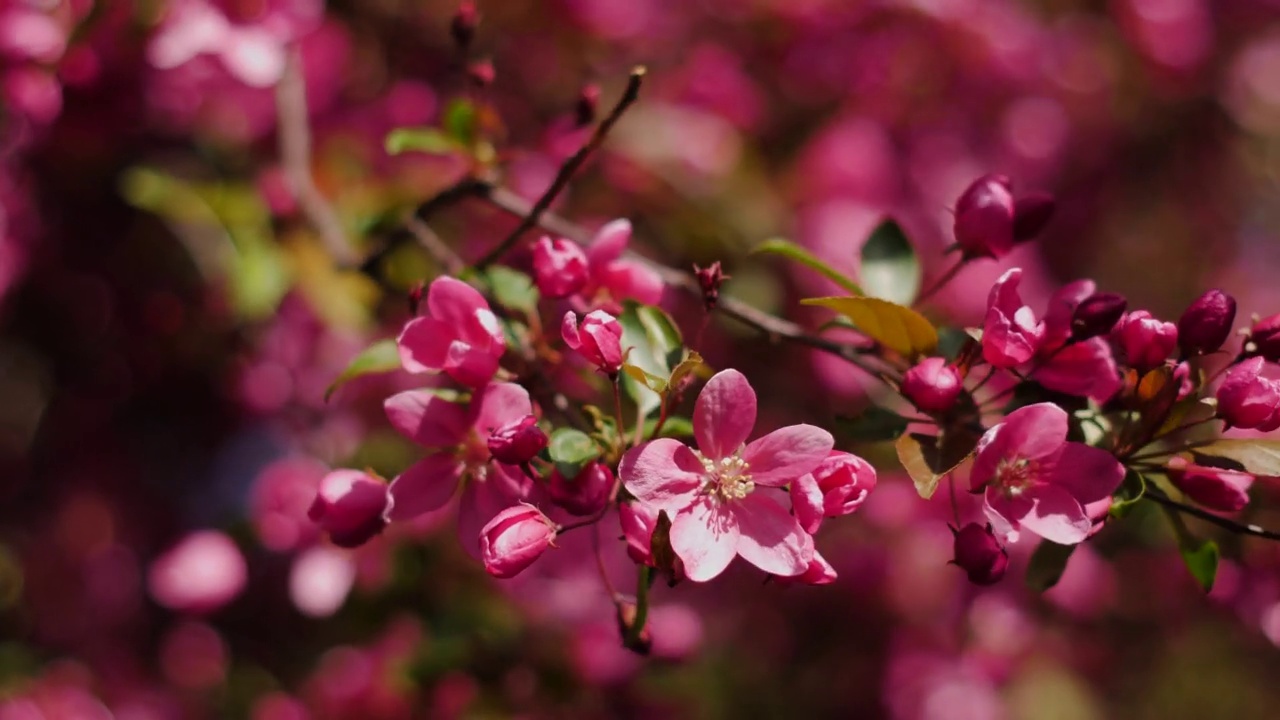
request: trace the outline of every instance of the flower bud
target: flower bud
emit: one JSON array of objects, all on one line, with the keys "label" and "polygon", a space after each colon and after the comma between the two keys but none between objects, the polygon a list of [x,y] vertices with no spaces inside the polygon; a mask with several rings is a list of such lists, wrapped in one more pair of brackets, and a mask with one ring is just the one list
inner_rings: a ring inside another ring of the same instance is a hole
[{"label": "flower bud", "polygon": [[518,465],[528,462],[546,448],[549,441],[547,435],[538,427],[536,418],[532,415],[528,415],[510,422],[492,431],[487,441],[487,445],[491,455],[499,462],[514,465]]},{"label": "flower bud", "polygon": [[1280,382],[1261,376],[1265,361],[1262,357],[1254,357],[1241,362],[1228,370],[1216,394],[1218,403],[1217,414],[1231,427],[1269,431],[1280,428]]},{"label": "flower bud", "polygon": [[1261,356],[1267,360],[1273,362],[1280,361],[1280,313],[1259,320],[1252,325],[1248,341],[1253,344],[1253,353]]},{"label": "flower bud", "polygon": [[574,111],[575,119],[575,125],[580,128],[591,124],[595,121],[601,92],[600,86],[590,82],[582,88],[576,102]]},{"label": "flower bud", "polygon": [[467,76],[475,87],[480,88],[486,88],[493,84],[496,77],[496,70],[491,60],[487,59],[482,59],[469,64],[467,68]]},{"label": "flower bud", "polygon": [[498,578],[510,578],[520,573],[535,561],[544,551],[553,546],[557,532],[555,524],[534,506],[523,503],[502,510],[482,529],[479,537],[481,554],[487,572]]},{"label": "flower bud", "polygon": [[552,239],[544,235],[534,245],[532,257],[535,280],[540,293],[546,298],[555,299],[567,297],[580,291],[586,285],[589,275],[589,264],[585,253],[581,246],[574,242],[566,239]]},{"label": "flower bud", "polygon": [[1145,309],[1125,314],[1113,330],[1112,337],[1124,354],[1129,365],[1140,370],[1147,370],[1162,365],[1177,344],[1177,327],[1172,323],[1161,321],[1154,318]]},{"label": "flower bud", "polygon": [[460,5],[450,24],[450,34],[455,43],[462,49],[468,48],[473,40],[479,21],[479,15],[473,0],[464,0]]},{"label": "flower bud", "polygon": [[658,519],[658,510],[639,501],[619,502],[618,509],[619,523],[626,543],[629,557],[637,564],[654,565],[651,550],[652,538]]},{"label": "flower bud", "polygon": [[864,503],[877,482],[876,470],[862,458],[847,452],[832,450],[828,455],[812,472],[802,476],[791,483],[790,493],[796,518],[802,528],[811,534],[817,531],[824,517],[837,517],[853,513]]},{"label": "flower bud", "polygon": [[577,476],[572,479],[565,478],[558,470],[554,471],[549,478],[548,491],[554,503],[575,515],[582,516],[592,515],[603,509],[609,498],[615,483],[614,475],[607,465],[593,462],[581,470]]},{"label": "flower bud", "polygon": [[721,286],[730,276],[723,273],[720,261],[715,261],[705,269],[694,264],[695,276],[702,291],[704,304],[707,309],[713,309],[717,306]]},{"label": "flower bud", "polygon": [[571,311],[567,312],[562,321],[562,338],[569,347],[579,353],[603,372],[614,376],[621,368],[623,361],[623,354],[621,345],[622,327],[615,317],[602,310],[596,310],[587,314],[579,327],[576,314]]},{"label": "flower bud", "polygon": [[990,585],[999,581],[1005,574],[1008,563],[1007,552],[1000,545],[992,533],[990,525],[984,526],[974,523],[970,523],[958,530],[953,529],[954,539],[954,559],[952,563],[966,571],[970,582],[979,585]]},{"label": "flower bud", "polygon": [[317,494],[308,511],[308,517],[330,536],[331,541],[336,545],[349,548],[359,546],[379,533],[387,523],[385,516],[390,504],[390,497],[387,484],[376,478],[356,470],[344,469],[331,472],[320,481]]},{"label": "flower bud", "polygon": [[1073,340],[1080,341],[1109,334],[1124,315],[1128,303],[1123,296],[1116,293],[1103,292],[1094,294],[1082,300],[1073,312],[1071,323],[1071,336]]},{"label": "flower bud", "polygon": [[1233,297],[1217,289],[1208,291],[1195,300],[1183,314],[1178,323],[1178,342],[1184,356],[1192,356],[1215,352],[1222,346],[1231,332],[1236,313],[1236,302]]},{"label": "flower bud", "polygon": [[1244,508],[1249,500],[1248,491],[1255,478],[1252,474],[1244,472],[1197,465],[1187,462],[1184,458],[1175,457],[1168,462],[1166,469],[1170,481],[1198,504],[1215,511],[1224,512],[1236,512]]},{"label": "flower bud", "polygon": [[905,373],[901,388],[902,394],[920,410],[927,413],[940,413],[949,410],[955,403],[963,389],[963,379],[958,369],[940,357],[931,357],[923,360]]},{"label": "flower bud", "polygon": [[1009,179],[1000,175],[985,175],[972,182],[958,199],[955,207],[954,236],[966,257],[976,258],[980,257],[999,258],[1010,250],[1014,242],[1014,228],[1015,204]]},{"label": "flower bud", "polygon": [[419,314],[419,310],[426,291],[426,287],[424,281],[418,281],[410,290],[408,296],[408,304],[411,316],[416,318]]},{"label": "flower bud", "polygon": [[1045,193],[1031,193],[1017,199],[1015,203],[1013,226],[1013,238],[1015,243],[1021,243],[1032,239],[1041,232],[1051,218],[1056,208],[1056,203],[1052,195]]}]

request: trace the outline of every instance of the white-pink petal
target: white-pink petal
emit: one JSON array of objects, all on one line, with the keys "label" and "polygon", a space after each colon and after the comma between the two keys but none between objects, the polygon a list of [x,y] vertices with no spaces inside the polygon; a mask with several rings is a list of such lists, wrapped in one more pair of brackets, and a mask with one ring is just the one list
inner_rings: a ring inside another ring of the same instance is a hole
[{"label": "white-pink petal", "polygon": [[754,492],[741,500],[728,504],[729,508],[736,518],[739,534],[737,545],[737,553],[750,563],[770,574],[786,577],[800,575],[806,571],[813,556],[814,549],[812,537],[805,532],[781,504],[763,492]]},{"label": "white-pink petal", "polygon": [[686,577],[697,582],[709,581],[722,573],[736,555],[740,540],[739,529],[734,515],[726,509],[725,505],[703,497],[674,518],[670,532],[671,547],[683,563]]},{"label": "white-pink petal", "polygon": [[661,438],[636,447],[626,453],[619,466],[619,475],[626,489],[634,496],[660,510],[665,510],[672,516],[692,503],[697,492],[705,483],[704,470],[701,462],[690,448],[672,438]]},{"label": "white-pink petal", "polygon": [[705,457],[716,460],[732,455],[745,443],[755,424],[757,413],[757,401],[756,394],[743,374],[736,370],[728,369],[715,374],[703,388],[696,401],[693,418],[694,431],[700,450]]}]

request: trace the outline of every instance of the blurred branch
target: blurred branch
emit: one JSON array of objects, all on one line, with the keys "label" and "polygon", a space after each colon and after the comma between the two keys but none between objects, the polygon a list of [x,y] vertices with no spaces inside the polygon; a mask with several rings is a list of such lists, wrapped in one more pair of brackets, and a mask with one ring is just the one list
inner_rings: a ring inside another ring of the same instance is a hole
[{"label": "blurred branch", "polygon": [[296,47],[290,49],[283,74],[276,88],[276,99],[280,153],[287,182],[304,216],[317,232],[327,251],[339,265],[349,265],[359,260],[347,239],[339,217],[331,205],[315,185],[311,168],[311,136],[305,86],[299,53]]},{"label": "blurred branch", "polygon": [[637,66],[632,70],[623,94],[607,116],[602,120],[589,140],[561,166],[552,183],[526,214],[522,215],[521,221],[513,231],[476,263],[477,269],[482,269],[493,263],[514,246],[525,232],[539,225],[540,219],[576,172],[602,143],[606,136],[622,115],[636,101],[646,70],[643,66]]},{"label": "blurred branch", "polygon": [[1161,505],[1181,513],[1195,517],[1223,528],[1237,534],[1247,535],[1272,540],[1280,541],[1280,532],[1275,532],[1254,524],[1240,523],[1197,507],[1179,502],[1152,488],[1149,488],[1143,496]]}]

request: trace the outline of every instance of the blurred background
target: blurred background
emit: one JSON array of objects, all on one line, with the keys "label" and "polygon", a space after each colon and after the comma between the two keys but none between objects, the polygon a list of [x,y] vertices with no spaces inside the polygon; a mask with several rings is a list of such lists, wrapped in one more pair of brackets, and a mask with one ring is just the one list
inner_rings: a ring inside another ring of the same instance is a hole
[{"label": "blurred background", "polygon": [[[1058,198],[1058,211],[1044,236],[1004,260],[971,266],[939,296],[950,321],[974,323],[999,272],[1020,265],[1032,308],[1061,283],[1085,276],[1168,319],[1208,286],[1234,293],[1244,316],[1280,311],[1280,1],[1260,0],[480,0],[477,36],[466,51],[451,37],[452,0],[0,0],[0,719],[599,717],[1134,718],[1273,718],[1280,701],[1280,546],[1225,536],[1217,587],[1206,597],[1186,573],[1157,520],[1139,516],[1079,549],[1059,586],[1042,596],[1023,588],[1024,547],[1001,585],[976,589],[952,566],[946,503],[920,501],[885,447],[858,448],[882,470],[880,485],[858,515],[824,529],[817,544],[841,575],[831,587],[782,587],[738,566],[713,585],[656,589],[651,659],[624,651],[596,569],[568,546],[513,582],[492,581],[461,549],[445,515],[394,529],[354,552],[327,545],[304,515],[328,467],[370,467],[391,478],[420,452],[386,424],[381,399],[414,381],[394,372],[324,391],[362,347],[399,331],[411,286],[441,272],[417,246],[393,241],[407,210],[466,175],[478,157],[453,146],[389,156],[383,138],[395,127],[440,127],[465,141],[499,182],[532,200],[586,135],[574,125],[585,86],[598,86],[602,112],[614,102],[633,64],[649,67],[641,97],[555,207],[588,227],[625,216],[637,226],[633,249],[676,267],[722,259],[733,278],[726,291],[767,310],[817,324],[794,300],[832,288],[747,254],[762,239],[786,236],[853,274],[861,242],[885,213],[901,220],[932,274],[942,272],[954,199],[974,177],[993,171]],[[715,322],[701,348],[713,366],[742,368],[760,393],[763,425],[855,414],[866,404],[863,382],[846,365]],[[278,142],[276,89],[296,51],[305,87],[315,184],[336,210],[340,244],[310,228],[289,188]],[[512,227],[511,219],[472,201],[440,213],[432,228],[465,257],[478,258]],[[1250,521],[1280,526],[1280,493],[1264,486]],[[672,298],[667,308],[696,332],[699,310]]]}]

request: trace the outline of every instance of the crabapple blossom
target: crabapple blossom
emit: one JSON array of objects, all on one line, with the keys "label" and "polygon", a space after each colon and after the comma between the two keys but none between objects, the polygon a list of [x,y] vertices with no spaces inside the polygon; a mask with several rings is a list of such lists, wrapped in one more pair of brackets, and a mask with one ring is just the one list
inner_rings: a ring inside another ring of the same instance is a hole
[{"label": "crabapple blossom", "polygon": [[620,475],[629,493],[672,517],[671,544],[690,579],[701,582],[717,577],[737,555],[772,575],[793,576],[806,572],[813,555],[813,541],[796,520],[769,492],[769,488],[781,488],[815,469],[832,450],[833,438],[827,431],[808,425],[790,425],[747,443],[756,419],[756,394],[744,376],[736,370],[723,370],[710,379],[695,402],[693,425],[698,451],[670,438],[655,439],[626,452],[620,466]]},{"label": "crabapple blossom", "polygon": [[923,412],[932,413],[945,412],[953,406],[963,389],[963,379],[958,369],[939,356],[923,359],[904,374],[901,390],[903,396]]},{"label": "crabapple blossom", "polygon": [[427,292],[427,308],[429,315],[415,318],[406,324],[397,341],[402,364],[409,372],[443,372],[461,384],[480,389],[493,377],[498,368],[499,360],[505,351],[506,343],[501,326],[482,295],[464,282],[448,277],[440,277],[432,282]]},{"label": "crabapple blossom", "polygon": [[1003,578],[1008,566],[1008,554],[995,537],[989,524],[968,523],[959,529],[952,528],[954,539],[954,559],[950,562],[966,571],[970,582],[979,585],[991,585]]},{"label": "crabapple blossom", "polygon": [[605,507],[615,484],[615,477],[607,464],[596,462],[592,462],[585,467],[572,479],[567,478],[558,470],[553,470],[547,482],[548,493],[552,501],[572,514],[580,516],[594,515]]},{"label": "crabapple blossom", "polygon": [[589,268],[587,282],[578,294],[584,309],[602,309],[615,314],[621,311],[621,302],[630,299],[640,303],[652,305],[660,302],[664,291],[663,281],[655,271],[642,263],[622,258],[632,232],[631,223],[625,219],[618,219],[608,223],[599,230],[585,249]]},{"label": "crabapple blossom", "polygon": [[1015,203],[1009,178],[1001,175],[985,175],[975,180],[963,191],[955,205],[954,231],[955,239],[967,257],[981,257],[998,258],[1008,253],[1014,243],[1014,227]]},{"label": "crabapple blossom", "polygon": [[536,417],[531,414],[510,422],[492,431],[487,440],[487,446],[493,458],[499,462],[516,465],[530,461],[548,446],[549,438],[538,426]]},{"label": "crabapple blossom", "polygon": [[1251,327],[1248,340],[1253,346],[1252,352],[1272,362],[1280,361],[1280,313],[1257,320]]},{"label": "crabapple blossom", "polygon": [[334,544],[343,547],[357,547],[380,533],[387,523],[386,517],[390,504],[390,496],[387,484],[380,479],[356,470],[340,469],[329,473],[320,481],[316,496],[308,511],[308,517],[327,533]]},{"label": "crabapple blossom", "polygon": [[1124,315],[1113,331],[1111,336],[1122,352],[1128,364],[1140,370],[1148,370],[1162,364],[1177,345],[1177,325],[1153,318],[1147,310],[1131,311]]},{"label": "crabapple blossom", "polygon": [[1178,344],[1184,356],[1200,355],[1217,351],[1223,344],[1231,332],[1237,309],[1235,298],[1217,289],[1211,289],[1191,303],[1178,322]]},{"label": "crabapple blossom", "polygon": [[1001,275],[990,291],[981,341],[984,359],[993,366],[1000,368],[1011,368],[1028,361],[1033,357],[1045,333],[1044,323],[1037,320],[1032,310],[1022,302],[1018,289],[1022,275],[1021,268],[1012,268]]},{"label": "crabapple blossom", "polygon": [[532,253],[532,260],[535,280],[540,293],[547,298],[556,299],[568,297],[581,291],[588,281],[589,265],[586,253],[578,243],[562,238],[553,239],[544,235],[535,243]]},{"label": "crabapple blossom", "polygon": [[481,557],[487,571],[497,578],[510,578],[522,572],[549,548],[553,547],[557,531],[556,525],[534,506],[522,503],[499,512],[480,532],[479,538]]},{"label": "crabapple blossom", "polygon": [[616,375],[623,364],[622,327],[616,318],[602,310],[596,310],[587,314],[579,325],[577,315],[572,311],[568,311],[563,318],[561,331],[562,337],[568,347],[576,351],[603,372],[610,375]]},{"label": "crabapple blossom", "polygon": [[810,534],[816,533],[824,517],[837,517],[850,514],[860,508],[876,485],[877,477],[875,469],[865,460],[848,452],[832,450],[814,470],[799,477],[789,486],[794,513],[801,526]]},{"label": "crabapple blossom", "polygon": [[1262,375],[1266,365],[1263,357],[1256,356],[1238,363],[1227,371],[1216,393],[1218,416],[1224,420],[1228,426],[1267,432],[1280,428],[1280,382]]},{"label": "crabapple blossom", "polygon": [[1079,443],[1067,442],[1068,418],[1066,411],[1050,403],[1038,403],[1015,410],[1000,423],[988,430],[979,441],[971,474],[971,489],[984,492],[984,511],[996,534],[1009,542],[1016,542],[1022,527],[1050,541],[1062,544],[1076,544],[1088,537],[1093,526],[1084,506],[1111,495],[1123,479],[1125,469],[1109,452]]},{"label": "crabapple blossom", "polygon": [[1252,474],[1245,472],[1205,466],[1190,463],[1178,456],[1167,462],[1166,471],[1171,482],[1197,503],[1207,508],[1222,512],[1236,512],[1243,509],[1249,502],[1248,491],[1255,479]]}]

